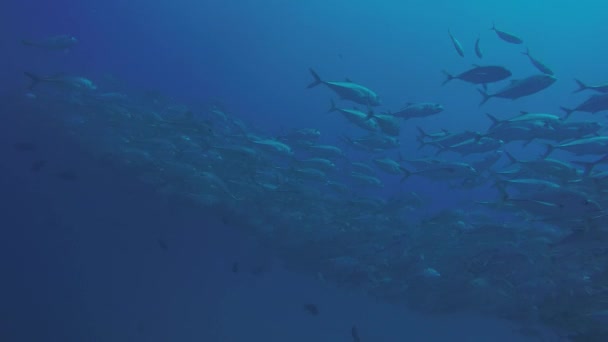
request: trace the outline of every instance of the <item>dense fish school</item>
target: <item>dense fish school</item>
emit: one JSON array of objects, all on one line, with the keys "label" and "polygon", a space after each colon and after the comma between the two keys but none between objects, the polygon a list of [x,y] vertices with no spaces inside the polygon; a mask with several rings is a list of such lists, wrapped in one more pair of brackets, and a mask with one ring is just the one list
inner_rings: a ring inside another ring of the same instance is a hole
[{"label": "dense fish school", "polygon": [[[112,92],[83,77],[62,75],[40,76],[25,70],[24,78],[32,82],[22,105],[39,114],[39,119],[59,123],[91,153],[116,166],[133,170],[141,181],[167,196],[177,196],[228,215],[231,223],[272,245],[290,267],[344,287],[364,289],[373,296],[431,313],[471,310],[515,321],[528,334],[542,335],[538,327],[544,326],[573,341],[608,341],[608,168],[608,136],[605,129],[591,114],[608,110],[608,86],[571,81],[577,92],[588,92],[588,99],[576,106],[559,103],[565,113],[513,113],[507,118],[483,112],[479,115],[488,122],[486,131],[452,131],[442,126],[431,132],[418,127],[419,137],[400,137],[400,127],[413,126],[451,110],[438,103],[410,103],[402,108],[383,108],[379,95],[369,87],[350,81],[329,81],[311,68],[308,97],[335,96],[328,108],[319,108],[320,113],[327,111],[361,130],[357,137],[310,128],[294,129],[277,136],[255,130],[217,103],[192,108],[161,97]],[[530,62],[538,73],[514,80],[508,66],[477,65],[456,75],[445,72],[445,83],[458,80],[471,87],[471,102],[485,101],[514,100],[542,92],[559,79],[552,69],[523,46],[524,39],[493,27],[496,37],[518,50],[513,54]],[[444,183],[465,192],[485,188],[495,195],[438,212],[426,212],[421,209],[442,194],[407,192],[408,185],[422,178]],[[78,42],[68,35],[22,43],[42,49],[66,49]],[[544,151],[538,159],[523,159],[511,150],[515,143]],[[446,50],[453,48],[460,57],[469,55],[451,30],[446,38]],[[402,156],[400,147],[413,144],[434,157]],[[384,179],[392,176],[403,188],[387,197]],[[481,49],[482,39],[476,39],[474,52],[478,59],[485,58]],[[338,136],[342,144],[326,144],[325,136]],[[37,162],[31,169],[43,173],[45,162]],[[352,338],[359,342],[358,329],[353,327]],[[27,142],[14,148],[28,150]],[[77,179],[76,174],[64,175],[66,179]],[[316,316],[316,306],[306,308]],[[353,149],[361,158],[350,157]]]}]

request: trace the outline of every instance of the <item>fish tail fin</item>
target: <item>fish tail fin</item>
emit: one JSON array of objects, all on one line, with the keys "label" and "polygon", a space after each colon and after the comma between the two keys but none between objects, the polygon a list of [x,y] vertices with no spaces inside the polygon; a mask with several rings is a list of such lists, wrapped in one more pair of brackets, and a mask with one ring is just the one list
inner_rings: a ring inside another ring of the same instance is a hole
[{"label": "fish tail fin", "polygon": [[429,137],[429,135],[419,126],[417,126],[417,129],[419,133],[418,137],[420,141],[421,140],[427,137]]},{"label": "fish tail fin", "polygon": [[507,201],[509,198],[509,196],[506,190],[506,188],[505,181],[504,181],[500,179],[496,179],[494,183],[494,187],[498,190],[501,196],[501,203]]},{"label": "fish tail fin", "polygon": [[370,108],[372,107],[368,107],[368,110],[367,115],[365,121],[367,121],[375,117],[375,113],[372,111],[374,110]]},{"label": "fish tail fin", "polygon": [[312,88],[318,86],[318,85],[323,83],[322,79],[320,77],[313,68],[309,68],[309,71],[314,79],[313,82],[308,85],[307,88]]},{"label": "fish tail fin", "polygon": [[480,106],[481,106],[487,102],[492,96],[493,95],[489,95],[486,91],[479,89],[478,90],[478,91],[482,96],[483,97],[479,105]]},{"label": "fish tail fin", "polygon": [[335,104],[334,100],[332,98],[330,101],[330,107],[327,112],[329,113],[337,111],[338,109]]},{"label": "fish tail fin", "polygon": [[488,30],[495,31],[496,31],[495,22],[492,22],[492,27]]},{"label": "fish tail fin", "polygon": [[505,150],[504,152],[508,159],[509,159],[509,164],[507,165],[511,165],[519,163],[519,161],[511,154],[507,151]]},{"label": "fish tail fin", "polygon": [[28,89],[32,90],[36,85],[42,81],[42,78],[37,75],[27,71],[23,73],[31,80],[31,82],[29,86]]},{"label": "fish tail fin", "polygon": [[412,172],[403,167],[400,167],[400,169],[403,173],[403,175],[400,182],[403,182],[409,178],[412,174]]},{"label": "fish tail fin", "polygon": [[590,175],[593,169],[597,164],[597,163],[602,161],[603,158],[599,160],[594,162],[583,162],[575,161],[571,163],[578,165],[579,165],[583,167],[583,176],[585,177]]},{"label": "fish tail fin", "polygon": [[589,87],[584,83],[578,79],[574,79],[577,84],[579,88],[578,88],[572,92],[575,93],[577,93],[587,89],[589,89]]},{"label": "fish tail fin", "polygon": [[478,143],[481,139],[485,137],[486,135],[476,132],[475,135],[474,139],[475,143]]},{"label": "fish tail fin", "polygon": [[524,52],[521,53],[526,56],[530,56],[530,51],[529,47],[526,47],[526,51]]},{"label": "fish tail fin", "polygon": [[560,106],[560,109],[565,112],[565,116],[564,119],[570,118],[568,117],[576,110],[572,109],[566,107]]},{"label": "fish tail fin", "polygon": [[425,146],[430,144],[429,142],[425,142],[419,135],[416,139],[418,143],[418,147],[417,149],[419,150],[423,148]]},{"label": "fish tail fin", "polygon": [[546,152],[542,155],[541,156],[542,160],[543,159],[547,158],[554,150],[555,148],[556,147],[550,144],[546,144],[546,148],[547,148]]},{"label": "fish tail fin", "polygon": [[435,156],[437,156],[449,150],[449,147],[446,147],[442,145],[438,145],[438,149],[439,148],[435,154]]},{"label": "fish tail fin", "polygon": [[492,124],[489,129],[491,129],[498,125],[501,122],[497,118],[492,115],[488,113],[485,113],[488,118],[492,121]]},{"label": "fish tail fin", "polygon": [[442,72],[445,76],[445,80],[442,83],[443,86],[455,78],[454,76],[445,70],[442,70]]}]

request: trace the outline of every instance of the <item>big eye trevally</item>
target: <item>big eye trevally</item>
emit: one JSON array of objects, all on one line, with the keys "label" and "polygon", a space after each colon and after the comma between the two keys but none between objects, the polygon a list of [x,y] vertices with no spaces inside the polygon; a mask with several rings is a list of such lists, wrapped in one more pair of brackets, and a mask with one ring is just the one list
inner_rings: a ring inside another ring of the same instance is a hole
[{"label": "big eye trevally", "polygon": [[58,35],[39,40],[22,40],[21,43],[26,46],[35,47],[50,50],[63,50],[68,49],[78,44],[78,41],[75,37],[67,35]]},{"label": "big eye trevally", "polygon": [[372,90],[366,87],[353,82],[342,82],[326,81],[322,80],[318,74],[312,69],[308,69],[315,80],[306,87],[311,88],[324,84],[336,93],[340,98],[348,100],[367,106],[377,106],[381,104],[379,96]]}]

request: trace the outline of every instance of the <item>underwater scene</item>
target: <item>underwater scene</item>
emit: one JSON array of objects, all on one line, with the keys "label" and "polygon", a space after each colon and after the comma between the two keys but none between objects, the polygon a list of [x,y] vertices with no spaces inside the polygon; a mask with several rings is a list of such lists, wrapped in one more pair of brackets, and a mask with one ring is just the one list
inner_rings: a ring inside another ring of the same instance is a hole
[{"label": "underwater scene", "polygon": [[142,1],[6,0],[0,6],[0,110],[3,122],[0,128],[0,228],[0,341],[356,342],[455,341],[608,341],[608,46],[607,5],[598,1],[379,1],[206,0]]}]

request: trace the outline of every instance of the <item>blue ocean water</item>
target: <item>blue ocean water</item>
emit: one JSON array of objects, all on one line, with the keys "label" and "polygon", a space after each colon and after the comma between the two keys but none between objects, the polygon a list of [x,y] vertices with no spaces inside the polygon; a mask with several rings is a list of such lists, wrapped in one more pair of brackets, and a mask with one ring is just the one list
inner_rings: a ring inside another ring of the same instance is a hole
[{"label": "blue ocean water", "polygon": [[[285,259],[284,247],[241,228],[227,206],[205,208],[173,194],[162,194],[139,178],[138,170],[103,162],[90,148],[98,139],[78,132],[79,108],[32,105],[24,70],[48,76],[62,71],[92,79],[101,91],[130,94],[153,93],[196,109],[219,102],[228,114],[239,119],[254,131],[276,138],[298,128],[312,127],[322,132],[322,142],[343,147],[352,161],[366,158],[366,153],[346,148],[340,137],[361,135],[361,131],[336,114],[326,113],[334,93],[320,87],[309,89],[311,67],[327,80],[349,79],[372,88],[382,98],[383,108],[395,110],[410,102],[437,102],[446,108],[440,115],[401,122],[400,148],[377,156],[410,159],[434,156],[434,149],[417,149],[417,125],[428,131],[485,131],[490,124],[485,112],[506,118],[522,111],[560,113],[560,106],[574,107],[587,97],[575,93],[574,77],[596,85],[606,81],[607,47],[602,40],[608,33],[600,1],[557,2],[535,1],[488,2],[412,1],[265,1],[109,1],[96,3],[61,0],[52,2],[7,0],[0,5],[0,49],[2,56],[0,95],[4,122],[0,129],[1,238],[0,245],[0,340],[11,341],[353,341],[350,328],[356,324],[362,341],[529,341],[558,339],[554,327],[536,327],[538,333],[523,335],[521,325],[481,310],[466,309],[441,315],[411,310],[400,301],[376,299],[361,286],[345,289],[330,280],[320,280],[316,268],[301,261],[327,252],[313,248],[296,262]],[[540,93],[513,101],[494,98],[480,108],[481,97],[472,85],[457,81],[441,86],[443,69],[456,74],[476,64],[506,65],[518,79],[538,72],[521,53],[525,47],[551,66],[559,81]],[[402,182],[400,177],[378,175],[385,186],[373,195],[387,199],[403,190],[425,196],[425,204],[408,214],[413,221],[469,201],[496,198],[496,188],[455,189],[444,183],[419,178]],[[65,33],[77,37],[80,44],[68,50],[50,51],[22,46],[22,39],[37,39]],[[543,144],[515,145],[506,148],[523,160],[536,159],[544,150]],[[494,24],[524,38],[523,46],[508,45],[488,29]],[[448,28],[464,46],[465,58],[458,57],[448,37]],[[482,61],[474,55],[473,45],[479,36],[484,53]],[[319,307],[319,316],[310,315],[302,307],[309,302]],[[34,148],[15,148],[16,143],[30,142]],[[53,118],[64,116],[73,118],[60,124]],[[349,246],[364,255],[366,246]],[[44,172],[30,171],[37,161]],[[605,125],[603,113],[592,118]],[[597,267],[606,270],[603,258]]]}]

